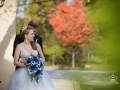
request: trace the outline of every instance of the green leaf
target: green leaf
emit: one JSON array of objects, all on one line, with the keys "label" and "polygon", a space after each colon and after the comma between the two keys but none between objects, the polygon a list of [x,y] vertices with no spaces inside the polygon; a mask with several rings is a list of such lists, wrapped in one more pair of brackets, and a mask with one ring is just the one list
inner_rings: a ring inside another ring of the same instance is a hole
[{"label": "green leaf", "polygon": [[31,73],[30,78],[31,76],[31,83],[33,81],[33,77],[34,77]]}]

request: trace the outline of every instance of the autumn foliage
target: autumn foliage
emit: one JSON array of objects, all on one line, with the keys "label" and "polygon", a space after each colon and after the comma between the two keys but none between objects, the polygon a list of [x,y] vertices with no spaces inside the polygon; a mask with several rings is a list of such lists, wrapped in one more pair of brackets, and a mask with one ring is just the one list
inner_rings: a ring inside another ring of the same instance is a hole
[{"label": "autumn foliage", "polygon": [[61,3],[56,6],[56,8],[52,9],[52,11],[49,15],[49,22],[53,28],[54,30],[54,34],[55,32],[56,37],[63,47],[71,46],[74,47],[79,46],[83,46],[87,41],[88,43],[89,38],[89,34],[90,35],[92,34],[92,30],[89,25],[87,21],[86,20],[85,12],[83,11],[85,11],[84,7],[80,1],[81,0],[74,0],[74,2],[73,2],[69,5],[68,5],[65,3]]}]

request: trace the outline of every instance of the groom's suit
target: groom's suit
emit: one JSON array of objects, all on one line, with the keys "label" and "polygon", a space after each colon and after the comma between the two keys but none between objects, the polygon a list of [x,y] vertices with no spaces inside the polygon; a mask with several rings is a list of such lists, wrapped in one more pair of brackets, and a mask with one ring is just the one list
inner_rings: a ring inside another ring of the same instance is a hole
[{"label": "groom's suit", "polygon": [[[16,35],[14,42],[13,48],[13,52],[12,56],[14,57],[15,50],[17,45],[23,42],[22,38],[20,37],[20,33],[19,35]],[[41,46],[42,51],[43,51],[42,40],[42,38],[37,35],[35,35],[34,40],[36,42]],[[16,69],[20,67],[16,66]]]}]

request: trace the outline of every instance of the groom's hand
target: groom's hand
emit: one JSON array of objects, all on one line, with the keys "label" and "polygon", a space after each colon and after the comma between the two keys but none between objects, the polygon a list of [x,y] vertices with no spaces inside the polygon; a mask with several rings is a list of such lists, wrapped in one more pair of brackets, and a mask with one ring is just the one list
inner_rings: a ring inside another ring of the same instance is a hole
[{"label": "groom's hand", "polygon": [[21,58],[20,62],[26,64],[26,62],[27,58]]}]

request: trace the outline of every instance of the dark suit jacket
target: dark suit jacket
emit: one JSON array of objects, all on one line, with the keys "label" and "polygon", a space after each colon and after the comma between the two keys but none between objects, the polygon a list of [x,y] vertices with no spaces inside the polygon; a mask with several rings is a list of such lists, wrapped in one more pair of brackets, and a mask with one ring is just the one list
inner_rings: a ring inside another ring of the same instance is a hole
[{"label": "dark suit jacket", "polygon": [[[17,34],[14,41],[13,50],[13,54],[12,55],[14,59],[14,55],[15,51],[17,45],[23,42],[22,38],[20,37],[20,33],[18,36]],[[35,41],[34,39],[35,43],[37,40],[37,42],[41,47],[41,48],[43,52],[42,39],[42,38],[37,35],[35,35]],[[16,66],[16,69],[20,67]]]}]

